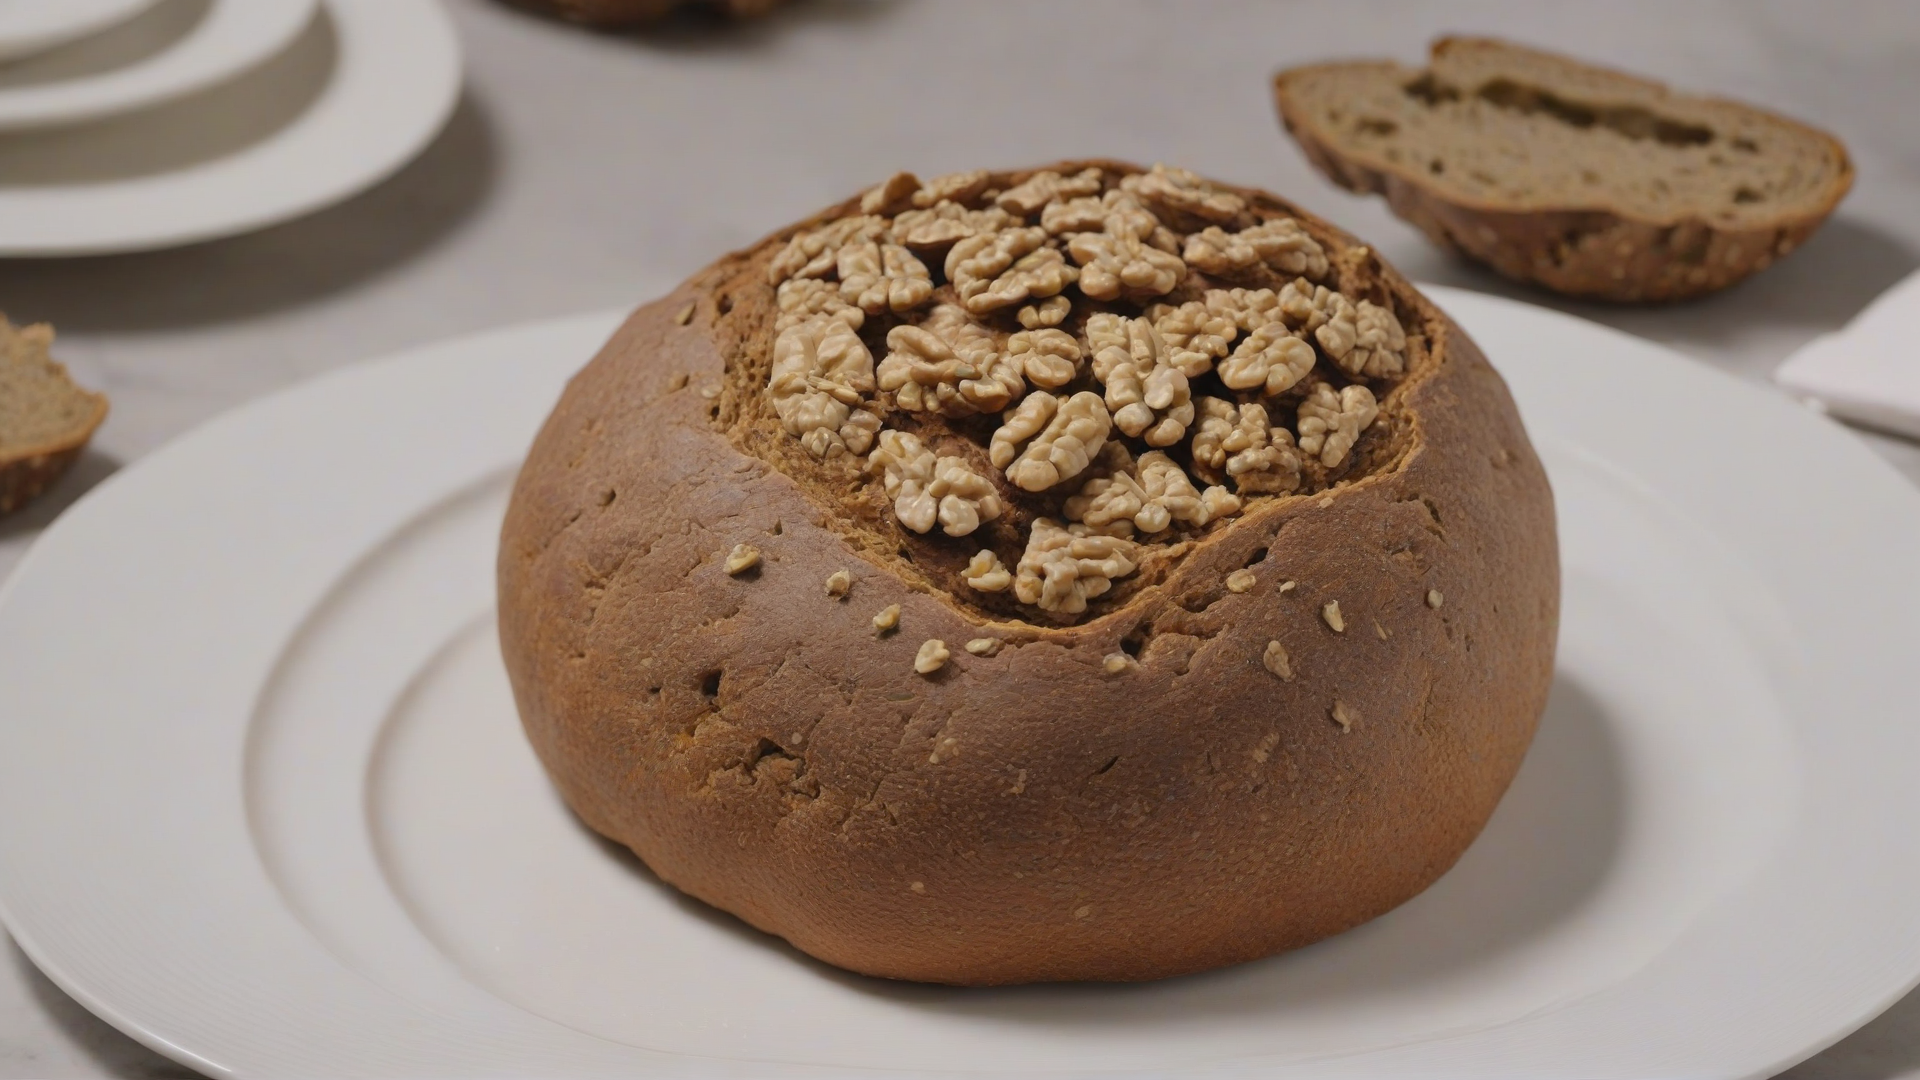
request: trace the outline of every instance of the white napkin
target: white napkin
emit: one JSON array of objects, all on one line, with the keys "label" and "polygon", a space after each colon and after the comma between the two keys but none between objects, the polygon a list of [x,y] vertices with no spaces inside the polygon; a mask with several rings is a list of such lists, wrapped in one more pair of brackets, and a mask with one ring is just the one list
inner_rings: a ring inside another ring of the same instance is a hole
[{"label": "white napkin", "polygon": [[1790,393],[1838,417],[1920,439],[1920,274],[1918,270],[1877,298],[1842,330],[1815,338],[1787,359],[1774,373],[1775,381]]}]

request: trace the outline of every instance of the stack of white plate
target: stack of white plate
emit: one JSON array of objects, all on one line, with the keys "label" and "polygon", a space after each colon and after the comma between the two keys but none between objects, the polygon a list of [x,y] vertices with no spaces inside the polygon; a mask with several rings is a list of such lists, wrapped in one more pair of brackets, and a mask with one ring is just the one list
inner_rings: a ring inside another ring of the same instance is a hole
[{"label": "stack of white plate", "polygon": [[0,0],[0,256],[76,255],[153,249],[230,235],[277,223],[342,200],[380,181],[418,154],[442,128],[459,97],[460,59],[456,37],[437,0]]}]

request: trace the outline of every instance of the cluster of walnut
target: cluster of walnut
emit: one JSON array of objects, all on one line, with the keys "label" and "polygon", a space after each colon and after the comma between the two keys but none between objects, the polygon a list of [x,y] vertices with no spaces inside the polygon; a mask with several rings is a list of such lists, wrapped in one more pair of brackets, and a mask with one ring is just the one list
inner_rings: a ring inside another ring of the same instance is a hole
[{"label": "cluster of walnut", "polygon": [[[784,428],[817,458],[853,455],[883,484],[901,527],[967,537],[1027,494],[1059,496],[1033,524],[1014,571],[983,549],[961,577],[974,590],[1004,592],[1057,617],[1072,617],[1138,567],[1143,547],[1240,512],[1249,497],[1298,491],[1308,470],[1341,467],[1380,410],[1370,384],[1404,372],[1407,337],[1392,310],[1328,288],[1328,253],[1292,218],[1259,219],[1240,197],[1179,168],[1157,167],[1113,182],[1093,168],[1070,175],[1044,171],[1001,191],[983,171],[925,180],[901,172],[865,194],[858,214],[794,236],[767,267],[778,300],[768,397]],[[944,419],[948,430],[977,430],[965,418],[995,418],[984,456],[938,453],[913,432],[886,426],[894,415]],[[1322,356],[1337,375],[1314,377]]]}]

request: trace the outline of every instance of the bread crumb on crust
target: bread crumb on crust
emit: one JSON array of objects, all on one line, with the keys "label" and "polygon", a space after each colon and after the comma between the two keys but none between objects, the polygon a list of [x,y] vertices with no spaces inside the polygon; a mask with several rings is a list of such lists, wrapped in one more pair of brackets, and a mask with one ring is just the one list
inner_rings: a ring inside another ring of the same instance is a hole
[{"label": "bread crumb on crust", "polygon": [[886,634],[896,629],[899,624],[902,610],[900,604],[892,604],[883,609],[872,618],[872,625],[879,634]]},{"label": "bread crumb on crust", "polygon": [[1262,659],[1263,665],[1275,675],[1286,681],[1292,681],[1294,674],[1288,652],[1278,640],[1271,640],[1267,643]]},{"label": "bread crumb on crust", "polygon": [[1426,603],[1428,607],[1436,610],[1440,608],[1445,600],[1440,590],[1436,589],[1429,589],[1426,595]]},{"label": "bread crumb on crust", "polygon": [[1118,674],[1137,666],[1135,659],[1123,652],[1107,654],[1102,660],[1102,670],[1109,675]]},{"label": "bread crumb on crust", "polygon": [[948,647],[942,639],[927,639],[918,649],[914,662],[914,670],[918,673],[924,675],[932,674],[945,666],[951,655]]},{"label": "bread crumb on crust", "polygon": [[968,641],[965,646],[965,650],[972,655],[986,657],[996,656],[1003,646],[1002,639],[987,637],[978,637]]},{"label": "bread crumb on crust", "polygon": [[1230,573],[1227,577],[1225,583],[1230,592],[1240,594],[1250,591],[1257,583],[1257,576],[1250,570],[1244,568]]},{"label": "bread crumb on crust", "polygon": [[848,596],[852,583],[851,576],[847,570],[842,569],[836,571],[828,577],[825,586],[826,595],[836,599],[843,599]]},{"label": "bread crumb on crust", "polygon": [[724,565],[727,574],[734,576],[740,575],[760,565],[761,561],[761,552],[756,546],[746,543],[740,543],[735,545],[726,557]]},{"label": "bread crumb on crust", "polygon": [[1350,731],[1356,719],[1355,715],[1350,711],[1344,703],[1336,699],[1333,704],[1330,713],[1331,718],[1340,728],[1343,733]]},{"label": "bread crumb on crust", "polygon": [[1327,626],[1337,633],[1344,633],[1345,628],[1345,621],[1340,608],[1338,600],[1329,600],[1322,608],[1322,616]]}]

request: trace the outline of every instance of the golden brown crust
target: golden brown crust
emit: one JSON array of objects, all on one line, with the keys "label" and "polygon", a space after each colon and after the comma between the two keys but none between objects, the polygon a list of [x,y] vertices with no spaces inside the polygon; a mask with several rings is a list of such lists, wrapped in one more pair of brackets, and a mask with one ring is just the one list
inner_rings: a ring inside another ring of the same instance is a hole
[{"label": "golden brown crust", "polygon": [[[502,649],[530,740],[569,803],[593,828],[631,847],[665,880],[822,959],[869,975],[960,984],[1151,979],[1256,958],[1334,934],[1406,901],[1448,869],[1480,829],[1519,765],[1547,696],[1557,621],[1558,569],[1551,494],[1503,382],[1448,319],[1386,267],[1381,282],[1429,342],[1426,362],[1394,392],[1396,452],[1371,474],[1321,494],[1260,500],[1231,525],[1211,531],[1121,603],[1074,627],[996,620],[850,542],[819,488],[742,449],[720,417],[731,372],[753,360],[731,317],[789,229],[704,271],[670,296],[641,308],[568,387],[519,474],[498,561]],[[914,673],[914,654],[931,637],[952,645],[952,659],[930,677]],[[723,563],[740,542],[760,549],[760,566],[734,577]],[[1293,678],[1283,680],[1264,662],[1270,641],[1284,644]],[[1289,207],[1315,233],[1354,251],[1352,239]],[[899,630],[877,636],[872,616],[897,603]],[[853,580],[844,600],[828,595],[828,577],[844,568]],[[991,657],[960,648],[980,636],[1008,643]],[[1334,633],[1321,612],[1338,600],[1346,631]],[[1242,593],[1225,582],[1244,566],[1257,580]],[[1138,657],[1110,674],[1103,662],[1114,653]]]},{"label": "golden brown crust", "polygon": [[[1274,101],[1284,128],[1319,172],[1350,191],[1384,195],[1391,209],[1442,247],[1483,264],[1512,279],[1537,284],[1566,295],[1619,302],[1658,302],[1688,299],[1723,289],[1765,268],[1803,243],[1833,212],[1851,188],[1854,171],[1844,146],[1829,133],[1744,104],[1726,103],[1796,129],[1828,145],[1841,169],[1821,199],[1803,212],[1782,213],[1754,227],[1732,228],[1699,218],[1655,219],[1601,204],[1518,210],[1494,200],[1474,200],[1445,190],[1419,170],[1374,156],[1353,154],[1290,95],[1290,87],[1321,72],[1351,65],[1337,62],[1288,69],[1273,76]],[[1609,72],[1610,76],[1666,92],[1658,83]],[[1433,45],[1436,56],[1457,39],[1442,38]]]},{"label": "golden brown crust", "polygon": [[49,449],[0,461],[0,515],[11,513],[51,488],[77,460],[84,448],[86,438],[82,437],[78,442],[66,447]]}]

